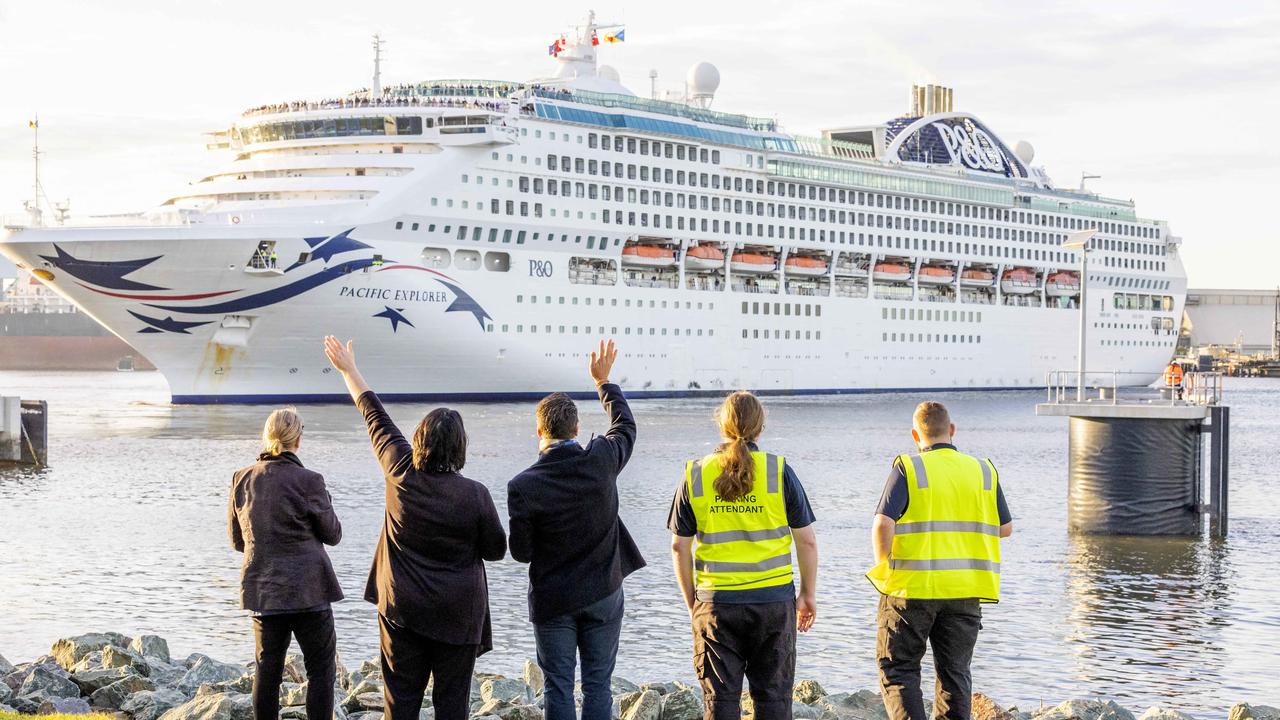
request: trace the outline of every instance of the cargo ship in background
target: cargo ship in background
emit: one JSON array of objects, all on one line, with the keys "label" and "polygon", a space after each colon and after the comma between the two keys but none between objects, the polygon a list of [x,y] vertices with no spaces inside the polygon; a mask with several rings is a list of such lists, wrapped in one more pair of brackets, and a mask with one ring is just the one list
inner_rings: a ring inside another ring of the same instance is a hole
[{"label": "cargo ship in background", "polygon": [[30,274],[20,271],[17,278],[0,278],[0,371],[63,370],[151,370],[155,367],[129,345],[72,304],[44,286]]},{"label": "cargo ship in background", "polygon": [[[1053,184],[1026,141],[1008,145],[976,115],[954,109],[950,88],[913,87],[909,110],[886,121],[828,129],[814,137],[783,131],[777,120],[710,110],[721,76],[708,62],[690,68],[682,92],[661,99],[634,94],[596,54],[625,40],[622,27],[595,24],[594,16],[553,42],[554,75],[530,80],[438,80],[382,87],[376,57],[373,87],[338,96],[284,102],[247,109],[209,144],[229,161],[151,211],[94,227],[8,228],[0,252],[139,348],[164,374],[177,403],[339,401],[346,393],[318,348],[326,333],[354,339],[365,374],[387,400],[521,400],[557,390],[591,393],[579,369],[597,337],[616,337],[623,354],[617,381],[638,397],[716,394],[735,389],[801,394],[904,390],[968,390],[1042,387],[1048,372],[1075,367],[1080,312],[1089,324],[1089,383],[1144,385],[1156,381],[1174,352],[1187,287],[1179,241],[1165,222],[1139,217],[1133,202]],[[1079,276],[1080,256],[1064,243],[1091,234],[1088,279]]]}]

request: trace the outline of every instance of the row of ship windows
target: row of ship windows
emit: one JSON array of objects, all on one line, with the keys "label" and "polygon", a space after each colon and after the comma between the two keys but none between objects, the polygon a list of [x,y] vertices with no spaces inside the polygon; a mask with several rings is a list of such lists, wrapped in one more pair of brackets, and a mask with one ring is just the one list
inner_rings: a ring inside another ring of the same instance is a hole
[{"label": "row of ship windows", "polygon": [[[545,167],[550,171],[623,178],[657,183],[812,200],[834,204],[863,206],[1070,230],[1097,226],[1101,234],[1152,240],[1160,240],[1160,228],[1147,224],[1111,221],[1099,222],[1061,215],[964,203],[913,198],[887,194],[829,188],[822,186],[703,173],[688,172],[655,166],[617,163],[564,155],[547,154]],[[1141,243],[1130,243],[1133,252],[1161,254],[1164,246]],[[515,162],[515,155],[509,152],[504,158],[509,162]],[[500,160],[500,153],[493,152],[490,159]],[[535,166],[542,166],[542,158],[535,158]],[[519,162],[527,164],[528,156],[522,155]],[[1146,244],[1147,250],[1137,249]]]},{"label": "row of ship windows", "polygon": [[[633,302],[635,308],[667,309],[669,305],[668,301],[648,300],[646,306],[646,301],[637,299]],[[702,302],[684,301],[683,310],[704,310],[715,310],[715,302]],[[558,296],[558,305],[578,305],[580,297],[576,296]],[[593,297],[583,295],[581,304],[588,306],[593,305]],[[606,298],[598,297],[594,299],[596,306],[602,307],[606,306]],[[619,307],[618,298],[609,298],[607,304],[611,307]],[[538,304],[538,295],[528,295],[528,304]],[[675,309],[681,309],[681,301],[670,301],[670,308]],[[634,307],[632,299],[625,298],[622,307]],[[522,293],[516,296],[516,303],[525,303],[526,299]],[[553,296],[545,295],[543,304],[553,304]]]},{"label": "row of ship windows", "polygon": [[754,302],[742,301],[741,306],[742,314],[785,316],[806,317],[822,317],[822,306],[804,303]]},{"label": "row of ship windows", "polygon": [[[719,164],[721,159],[720,151],[675,143],[620,136],[612,136],[590,133],[586,136],[587,144],[590,149],[612,150],[616,152],[622,152],[696,162]],[[557,139],[557,131],[549,131],[549,140],[553,141]],[[570,139],[570,133],[562,132],[562,140],[567,143]],[[535,138],[542,138],[543,132],[540,128],[534,131]],[[584,137],[580,134],[576,136],[578,144],[582,144]],[[522,135],[527,136],[527,128],[521,128]],[[498,152],[491,155],[494,160],[498,160]],[[508,153],[507,160],[511,160],[512,156]]]},{"label": "row of ship windows", "polygon": [[981,344],[982,336],[978,335],[937,334],[931,333],[893,333],[882,333],[882,342],[915,342],[969,344]]},{"label": "row of ship windows", "polygon": [[1129,277],[1120,277],[1108,275],[1090,275],[1090,282],[1102,282],[1110,287],[1122,287],[1140,289],[1167,290],[1171,285],[1171,280],[1158,280],[1151,278]]},{"label": "row of ship windows", "polygon": [[[779,340],[821,340],[821,331],[816,331],[804,330],[806,331],[795,330],[793,335],[793,330],[763,329],[742,329],[742,339],[762,339],[766,340],[770,339]],[[772,338],[769,336],[772,331]]]},{"label": "row of ship windows", "polygon": [[976,311],[936,310],[930,309],[902,308],[882,308],[882,320],[911,320],[957,322],[982,322],[982,311]]},{"label": "row of ship windows", "polygon": [[1113,297],[1114,310],[1136,310],[1172,312],[1174,308],[1174,298],[1170,296],[1164,296],[1124,293],[1115,293]]},{"label": "row of ship windows", "polygon": [[1139,340],[1102,340],[1101,343],[1104,346],[1121,347],[1151,347],[1167,345],[1169,341]]},{"label": "row of ship windows", "polygon": [[[541,334],[579,334],[601,336],[605,334],[606,326],[560,326],[531,324],[526,327],[524,324],[514,324],[514,332],[518,334],[539,334],[541,326]],[[627,336],[661,336],[710,337],[714,336],[714,329],[668,328],[652,328],[636,327],[622,326],[620,335]],[[512,324],[504,324],[498,326],[490,322],[486,327],[487,332],[497,332],[508,333],[512,332]],[[611,326],[608,333],[613,336],[619,336],[619,326]]]}]

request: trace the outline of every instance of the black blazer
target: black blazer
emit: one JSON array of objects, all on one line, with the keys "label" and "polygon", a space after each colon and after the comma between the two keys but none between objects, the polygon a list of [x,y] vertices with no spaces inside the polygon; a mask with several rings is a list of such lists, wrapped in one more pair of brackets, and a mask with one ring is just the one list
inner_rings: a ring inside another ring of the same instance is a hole
[{"label": "black blazer", "polygon": [[619,516],[617,477],[630,458],[636,438],[636,425],[621,388],[611,383],[599,387],[599,398],[612,422],[606,436],[593,438],[585,447],[574,443],[548,449],[533,465],[513,478],[508,485],[511,554],[517,561],[530,563],[529,607],[532,622],[539,623],[585,607],[604,598],[621,587],[623,578],[646,564]]},{"label": "black blazer", "polygon": [[262,454],[257,463],[233,473],[228,509],[228,525],[232,547],[244,554],[241,576],[241,603],[243,608],[257,612],[310,610],[344,598],[324,545],[337,545],[341,539],[342,530],[321,475],[305,468],[292,452],[276,456]]},{"label": "black blazer", "polygon": [[478,655],[492,649],[491,627],[484,561],[500,561],[506,553],[506,537],[488,488],[457,473],[423,473],[413,466],[412,447],[389,417],[376,394],[368,390],[357,399],[357,406],[364,416],[374,450],[385,476],[386,515],[365,591],[365,599],[377,605],[379,613],[392,622],[438,642],[456,645],[478,645]]}]

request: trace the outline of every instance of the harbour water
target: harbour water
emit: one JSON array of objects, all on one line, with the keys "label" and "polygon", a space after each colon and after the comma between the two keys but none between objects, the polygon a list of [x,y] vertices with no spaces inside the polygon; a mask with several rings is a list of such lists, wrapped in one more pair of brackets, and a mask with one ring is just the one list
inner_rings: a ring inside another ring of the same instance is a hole
[{"label": "harbour water", "polygon": [[[943,394],[959,428],[956,441],[961,450],[993,458],[1015,517],[1016,534],[1004,546],[1003,602],[987,607],[975,665],[975,689],[1024,708],[1074,697],[1107,697],[1136,710],[1158,703],[1190,712],[1221,712],[1235,701],[1280,701],[1280,612],[1274,599],[1280,520],[1271,497],[1280,382],[1231,379],[1226,390],[1232,410],[1232,525],[1227,542],[1156,538],[1083,538],[1066,535],[1066,423],[1033,415],[1037,391]],[[0,652],[13,661],[36,658],[56,637],[88,631],[152,632],[168,637],[177,655],[199,650],[224,660],[248,660],[253,650],[248,619],[237,606],[238,557],[225,539],[226,494],[231,472],[253,460],[265,407],[170,407],[159,373],[0,373],[0,394],[48,400],[51,414],[50,470],[0,470]],[[906,393],[817,398],[771,398],[763,447],[785,455],[808,490],[818,521],[821,561],[818,621],[800,640],[798,675],[841,690],[875,687],[874,638],[875,592],[861,575],[869,564],[869,521],[894,455],[910,450],[909,413],[923,395]],[[617,673],[634,680],[692,679],[687,619],[669,570],[666,512],[684,460],[705,453],[716,441],[711,400],[659,400],[633,403],[640,428],[636,455],[620,479],[624,519],[650,563],[627,582],[627,612]],[[382,516],[383,488],[359,418],[351,405],[301,407],[306,425],[301,460],[325,475],[346,535],[330,553],[349,599],[336,606],[340,650],[357,661],[377,655],[375,610],[360,599]],[[536,456],[531,404],[461,405],[471,440],[465,474],[485,483],[504,509],[506,480]],[[478,668],[511,674],[534,651],[525,615],[525,568],[508,559],[489,568],[496,650],[480,659]],[[604,430],[605,418],[597,405],[582,402],[584,436]],[[428,406],[395,405],[391,414],[409,431]]]}]

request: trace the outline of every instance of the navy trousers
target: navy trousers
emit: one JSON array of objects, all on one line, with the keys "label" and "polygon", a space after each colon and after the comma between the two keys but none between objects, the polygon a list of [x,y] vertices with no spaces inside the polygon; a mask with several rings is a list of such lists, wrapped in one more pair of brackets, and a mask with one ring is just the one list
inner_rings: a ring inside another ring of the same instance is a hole
[{"label": "navy trousers", "polygon": [[575,670],[580,657],[583,698],[581,720],[611,720],[612,706],[611,678],[615,665],[624,608],[624,591],[620,588],[612,594],[582,609],[534,625],[538,662],[544,674],[545,720],[574,720],[576,715],[574,698]]}]

